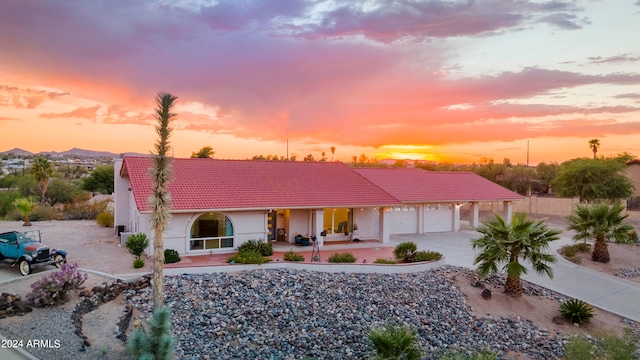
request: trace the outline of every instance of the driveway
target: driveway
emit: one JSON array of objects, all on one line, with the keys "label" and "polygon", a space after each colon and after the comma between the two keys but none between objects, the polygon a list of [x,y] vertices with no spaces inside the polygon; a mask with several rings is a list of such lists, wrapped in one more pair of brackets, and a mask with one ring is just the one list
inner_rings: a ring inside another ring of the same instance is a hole
[{"label": "driveway", "polygon": [[[616,277],[586,268],[572,263],[557,255],[557,262],[551,265],[554,272],[554,280],[538,275],[532,270],[522,278],[528,281],[573,298],[580,299],[600,308],[630,319],[640,322],[640,284],[622,278]],[[472,250],[471,241],[480,235],[474,230],[463,230],[456,233],[450,233],[395,235],[390,238],[394,245],[406,241],[412,241],[417,244],[419,250],[430,250],[437,251],[443,254],[445,258],[445,264],[470,268],[475,268],[473,261],[477,253]],[[557,254],[558,249],[564,245],[574,243],[570,237],[563,236],[560,240],[551,243],[551,254]],[[527,263],[528,269],[532,269]]]}]

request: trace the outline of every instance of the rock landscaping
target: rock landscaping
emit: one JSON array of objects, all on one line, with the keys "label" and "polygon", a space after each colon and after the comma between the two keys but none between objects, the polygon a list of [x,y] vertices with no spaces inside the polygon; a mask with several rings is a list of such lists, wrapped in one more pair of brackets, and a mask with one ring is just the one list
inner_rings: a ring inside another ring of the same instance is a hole
[{"label": "rock landscaping", "polygon": [[[184,275],[165,278],[166,304],[171,310],[172,333],[176,341],[176,355],[182,359],[275,358],[282,359],[316,358],[325,359],[366,358],[371,350],[365,335],[368,329],[382,325],[390,321],[405,324],[418,331],[421,346],[432,356],[451,350],[463,351],[489,349],[503,356],[508,352],[520,352],[533,359],[549,359],[562,357],[565,337],[535,327],[532,322],[518,318],[494,318],[490,316],[479,318],[473,316],[462,294],[447,276],[456,271],[463,277],[467,270],[447,266],[436,270],[410,274],[364,274],[328,273],[281,269],[251,271],[233,274]],[[152,293],[150,287],[139,291],[129,290],[123,292],[123,297],[149,317],[152,310]],[[540,291],[540,296],[555,296],[538,289],[529,291]]]},{"label": "rock landscaping", "polygon": [[20,296],[3,292],[0,296],[0,319],[12,316],[21,315],[32,311],[32,308],[28,305],[26,301],[22,300]]}]

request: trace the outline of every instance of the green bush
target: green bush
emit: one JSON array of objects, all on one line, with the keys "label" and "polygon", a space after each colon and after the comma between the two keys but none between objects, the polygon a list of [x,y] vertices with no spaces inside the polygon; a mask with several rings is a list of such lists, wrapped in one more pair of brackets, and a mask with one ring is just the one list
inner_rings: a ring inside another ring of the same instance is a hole
[{"label": "green bush", "polygon": [[577,250],[574,246],[570,245],[566,245],[561,247],[561,252],[565,257],[569,258],[574,256],[577,254]]},{"label": "green bush", "polygon": [[587,243],[579,243],[572,245],[577,251],[583,253],[587,253],[591,252],[591,245]]},{"label": "green bush", "polygon": [[261,256],[270,256],[273,254],[273,250],[271,244],[262,240],[249,240],[238,247],[238,252],[249,251],[253,250],[257,251],[263,255]]},{"label": "green bush", "polygon": [[442,254],[438,252],[432,251],[416,251],[413,255],[411,262],[420,262],[438,260],[442,258]]},{"label": "green bush", "polygon": [[170,263],[175,263],[180,261],[180,257],[178,251],[177,251],[173,249],[165,249],[164,254],[164,258],[165,258],[164,262],[165,264]]},{"label": "green bush", "polygon": [[133,260],[133,266],[136,270],[137,269],[141,268],[145,266],[145,260],[140,258],[137,258]]},{"label": "green bush", "polygon": [[399,244],[394,248],[394,255],[396,259],[405,261],[410,262],[413,255],[417,250],[417,245],[413,242],[403,242]]},{"label": "green bush", "polygon": [[[19,191],[15,190],[9,191],[0,191],[0,219],[5,218],[12,210],[16,210],[13,204],[14,201],[22,196]],[[17,220],[22,220],[21,218]]]},{"label": "green bush", "polygon": [[330,256],[327,261],[333,263],[353,263],[357,260],[356,259],[353,254],[349,252],[346,252],[342,253],[336,253]]},{"label": "green bush", "polygon": [[166,305],[154,310],[148,334],[142,327],[135,331],[127,343],[127,347],[134,359],[138,360],[143,359],[168,360],[173,358],[174,341],[171,335],[170,313]]},{"label": "green bush", "polygon": [[114,214],[110,211],[102,211],[96,218],[96,220],[97,224],[103,227],[113,227],[114,223]]},{"label": "green bush", "polygon": [[577,323],[579,324],[588,322],[594,315],[594,311],[591,305],[581,300],[575,299],[570,299],[565,301],[560,304],[560,312],[562,316],[573,324]]},{"label": "green bush", "polygon": [[596,336],[594,342],[590,341],[583,336],[576,335],[571,337],[565,346],[565,359],[576,360],[603,360],[610,359],[629,360],[633,359],[637,344],[636,340],[633,336],[631,330],[627,328],[622,336],[612,333],[602,333]]},{"label": "green bush", "polygon": [[135,259],[140,259],[140,257],[144,251],[149,245],[149,241],[145,233],[137,233],[131,235],[126,238],[125,246],[129,251],[132,254],[137,258]]},{"label": "green bush", "polygon": [[380,258],[379,258],[375,260],[374,263],[379,264],[395,264],[398,263],[394,260],[391,260]]},{"label": "green bush", "polygon": [[303,261],[305,260],[304,256],[301,254],[296,253],[291,250],[284,254],[284,260],[287,261],[297,261],[295,262]]},{"label": "green bush", "polygon": [[249,264],[262,264],[271,260],[265,257],[257,250],[245,250],[239,252],[235,255],[231,257],[227,260],[228,263]]},{"label": "green bush", "polygon": [[416,360],[421,359],[423,355],[422,351],[417,343],[417,332],[411,329],[407,326],[402,326],[387,324],[382,327],[371,329],[367,332],[367,336],[372,346],[373,350],[371,357],[373,359],[393,359]]}]

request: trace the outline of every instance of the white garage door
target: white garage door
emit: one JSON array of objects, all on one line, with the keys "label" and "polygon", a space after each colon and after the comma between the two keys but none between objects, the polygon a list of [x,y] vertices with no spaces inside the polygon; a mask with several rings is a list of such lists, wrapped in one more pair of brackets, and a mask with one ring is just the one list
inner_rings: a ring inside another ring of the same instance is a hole
[{"label": "white garage door", "polygon": [[414,208],[406,208],[397,208],[389,212],[390,220],[390,234],[414,234],[418,232],[417,223],[418,217],[417,213]]},{"label": "white garage door", "polygon": [[429,206],[425,207],[424,215],[426,220],[424,222],[425,226],[425,232],[440,232],[453,231],[453,222],[452,209],[451,205],[440,205],[438,206]]}]

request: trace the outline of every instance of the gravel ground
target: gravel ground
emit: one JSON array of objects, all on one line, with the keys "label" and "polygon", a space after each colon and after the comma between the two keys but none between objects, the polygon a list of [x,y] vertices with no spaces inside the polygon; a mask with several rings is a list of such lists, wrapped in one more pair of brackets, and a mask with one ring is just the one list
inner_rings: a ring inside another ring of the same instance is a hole
[{"label": "gravel ground", "polygon": [[[390,321],[406,324],[418,331],[421,346],[431,357],[450,349],[469,350],[488,348],[503,355],[510,351],[525,353],[532,359],[551,359],[560,357],[563,352],[563,337],[537,328],[528,320],[486,317],[475,318],[466,304],[463,295],[445,275],[456,268],[446,267],[438,270],[412,274],[336,274],[290,270],[266,270],[229,274],[184,275],[165,278],[166,304],[172,309],[172,330],[177,342],[176,354],[182,359],[298,359],[306,357],[326,359],[366,358],[371,351],[366,336],[367,330]],[[131,302],[149,316],[152,306],[150,288],[138,293],[130,292],[125,294]]]}]

